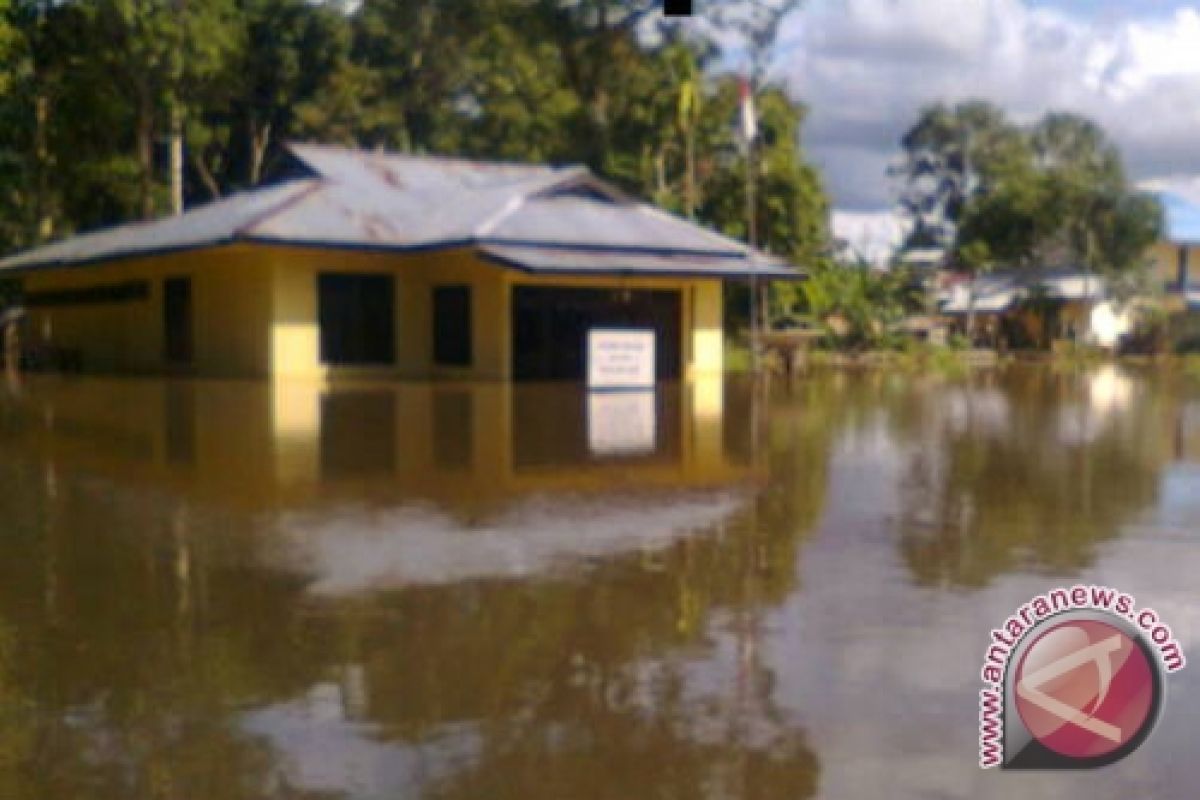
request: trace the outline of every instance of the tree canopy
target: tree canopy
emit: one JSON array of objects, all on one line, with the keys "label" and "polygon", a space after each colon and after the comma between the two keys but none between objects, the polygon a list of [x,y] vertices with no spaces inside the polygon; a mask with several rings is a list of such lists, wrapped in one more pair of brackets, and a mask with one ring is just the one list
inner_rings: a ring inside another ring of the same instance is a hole
[{"label": "tree canopy", "polygon": [[[361,0],[0,0],[0,251],[19,249],[82,230],[167,213],[172,207],[172,176],[180,175],[185,204],[199,204],[258,184],[288,170],[285,142],[303,140],[490,159],[585,164],[626,190],[737,236],[745,234],[744,155],[737,150],[732,129],[738,106],[737,81],[722,71],[719,44],[656,13],[660,3],[641,0]],[[827,204],[819,179],[800,146],[803,106],[764,79],[756,86],[761,114],[759,221],[762,243],[778,254],[798,260],[814,259],[825,248]],[[736,0],[726,11],[745,5],[745,32],[762,51],[796,0],[764,6],[759,0]]]},{"label": "tree canopy", "polygon": [[969,101],[951,107],[941,103],[927,108],[902,140],[903,157],[891,172],[900,182],[900,209],[914,223],[906,246],[944,247],[958,265],[971,271],[992,266],[1015,268],[1081,267],[1108,274],[1128,273],[1139,267],[1146,249],[1161,235],[1162,213],[1156,200],[1135,190],[1129,182],[1117,148],[1095,122],[1073,113],[1051,112],[1027,128],[1012,123],[998,107],[982,101]]}]

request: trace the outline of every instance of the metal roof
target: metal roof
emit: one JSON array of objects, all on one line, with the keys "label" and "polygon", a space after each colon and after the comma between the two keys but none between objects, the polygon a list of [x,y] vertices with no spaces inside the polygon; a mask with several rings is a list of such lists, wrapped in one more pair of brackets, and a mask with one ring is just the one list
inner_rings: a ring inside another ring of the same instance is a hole
[{"label": "metal roof", "polygon": [[[290,145],[291,152],[313,173],[312,177],[236,195],[171,218],[121,226],[75,237],[0,260],[0,271],[90,263],[147,254],[239,242],[403,250],[473,245],[508,247],[507,256],[492,254],[497,262],[534,271],[622,272],[796,277],[798,273],[735,240],[631,198],[593,176],[586,168],[486,163],[434,157],[420,157],[311,145]],[[620,253],[620,258],[601,259],[601,252]],[[549,259],[560,258],[557,269]]]},{"label": "metal roof", "polygon": [[701,255],[602,250],[588,250],[507,245],[485,245],[479,249],[484,259],[506,266],[536,274],[642,274],[649,273],[683,276],[709,275],[723,277],[759,277],[771,279],[798,279],[801,274],[780,262],[764,259],[743,260]]},{"label": "metal roof", "polygon": [[16,269],[90,263],[124,257],[224,243],[237,239],[258,219],[279,209],[317,186],[316,180],[300,180],[278,186],[240,194],[195,209],[183,215],[147,222],[133,223],[79,235],[0,260],[0,269]]},{"label": "metal roof", "polygon": [[[1064,300],[1097,300],[1105,297],[1108,288],[1102,277],[1080,270],[1048,270],[1025,273],[1000,273],[982,276],[972,281],[964,281],[956,284],[943,294],[941,312],[945,314],[990,313],[1002,313],[1039,288],[1049,297]],[[972,302],[971,287],[974,286],[974,297]]]}]

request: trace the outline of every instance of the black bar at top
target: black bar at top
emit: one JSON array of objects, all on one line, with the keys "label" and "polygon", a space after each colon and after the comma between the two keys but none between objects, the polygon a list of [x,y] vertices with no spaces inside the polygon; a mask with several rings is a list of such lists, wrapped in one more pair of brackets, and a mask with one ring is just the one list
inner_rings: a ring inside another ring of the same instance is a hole
[{"label": "black bar at top", "polygon": [[664,13],[668,16],[691,16],[693,12],[692,6],[693,6],[692,0],[664,0]]}]

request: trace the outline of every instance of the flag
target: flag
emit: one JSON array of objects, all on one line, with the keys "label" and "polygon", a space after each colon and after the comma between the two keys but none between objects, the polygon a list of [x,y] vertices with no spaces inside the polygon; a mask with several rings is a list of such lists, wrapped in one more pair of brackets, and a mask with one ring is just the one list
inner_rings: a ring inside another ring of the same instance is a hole
[{"label": "flag", "polygon": [[739,82],[740,100],[740,114],[738,132],[741,144],[748,149],[758,136],[758,125],[753,93],[747,80],[743,79]]}]

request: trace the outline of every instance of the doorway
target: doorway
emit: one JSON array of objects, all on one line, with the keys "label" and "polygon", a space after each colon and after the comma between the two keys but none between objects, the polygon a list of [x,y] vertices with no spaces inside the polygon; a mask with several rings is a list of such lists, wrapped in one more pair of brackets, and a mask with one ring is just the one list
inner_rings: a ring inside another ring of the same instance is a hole
[{"label": "doorway", "polygon": [[680,374],[681,350],[681,296],[678,290],[634,290],[519,286],[513,288],[513,375],[516,380],[583,380],[586,372],[586,340],[589,329],[601,327],[649,329],[655,332],[656,380],[676,380]]},{"label": "doorway", "polygon": [[190,277],[174,277],[163,280],[164,357],[167,363],[185,365],[192,363],[194,354],[193,327],[192,284]]}]

